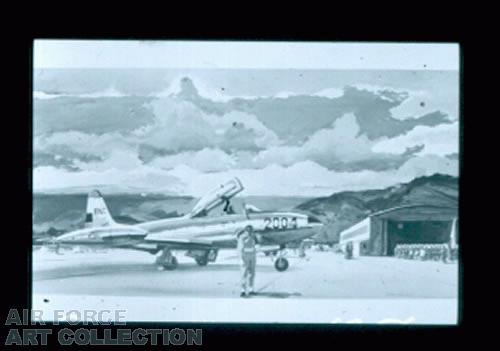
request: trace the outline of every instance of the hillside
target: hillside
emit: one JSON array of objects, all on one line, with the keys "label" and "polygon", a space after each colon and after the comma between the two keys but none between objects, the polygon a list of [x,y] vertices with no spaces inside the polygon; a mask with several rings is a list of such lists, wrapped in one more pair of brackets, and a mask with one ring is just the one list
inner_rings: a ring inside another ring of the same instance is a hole
[{"label": "hillside", "polygon": [[316,215],[326,223],[324,231],[318,236],[318,240],[337,242],[341,231],[366,217],[370,214],[381,210],[397,206],[415,204],[424,204],[440,206],[458,206],[458,178],[440,174],[417,178],[410,182],[379,190],[349,191],[336,193],[328,197],[317,198],[300,204],[297,208]]}]

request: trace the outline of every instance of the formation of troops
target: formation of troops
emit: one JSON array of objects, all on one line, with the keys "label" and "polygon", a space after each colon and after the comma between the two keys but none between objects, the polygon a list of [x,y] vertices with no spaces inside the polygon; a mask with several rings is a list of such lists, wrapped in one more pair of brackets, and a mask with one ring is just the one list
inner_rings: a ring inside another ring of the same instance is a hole
[{"label": "formation of troops", "polygon": [[450,249],[450,246],[447,244],[404,244],[402,245],[396,245],[394,255],[398,258],[408,259],[425,260],[429,260],[442,261],[446,262],[456,260],[457,258],[457,249]]}]

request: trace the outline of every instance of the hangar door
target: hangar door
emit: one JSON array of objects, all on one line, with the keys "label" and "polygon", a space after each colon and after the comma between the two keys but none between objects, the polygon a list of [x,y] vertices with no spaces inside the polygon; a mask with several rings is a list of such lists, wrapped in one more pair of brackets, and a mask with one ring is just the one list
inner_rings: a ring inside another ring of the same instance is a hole
[{"label": "hangar door", "polygon": [[451,231],[451,221],[399,221],[387,220],[387,255],[391,256],[394,255],[394,249],[397,244],[436,244],[449,242]]}]

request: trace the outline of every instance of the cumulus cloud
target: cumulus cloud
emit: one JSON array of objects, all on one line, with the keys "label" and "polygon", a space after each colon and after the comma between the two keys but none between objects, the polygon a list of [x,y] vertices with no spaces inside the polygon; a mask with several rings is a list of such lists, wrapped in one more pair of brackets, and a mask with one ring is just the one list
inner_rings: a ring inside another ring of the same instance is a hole
[{"label": "cumulus cloud", "polygon": [[133,144],[131,140],[119,132],[105,133],[100,135],[96,134],[86,133],[78,131],[64,131],[41,135],[34,138],[33,146],[34,152],[51,152],[63,156],[78,154],[89,155],[100,157],[108,157],[113,150],[129,150]]},{"label": "cumulus cloud", "polygon": [[[179,75],[172,79],[165,89],[151,94],[149,95],[152,96],[162,98],[169,97],[192,98],[198,97],[218,103],[226,103],[232,100],[237,99],[252,100],[274,98],[285,99],[291,97],[305,94],[300,92],[284,90],[274,94],[260,95],[247,95],[243,94],[233,95],[227,93],[223,87],[218,88],[218,89],[211,87],[202,80],[194,76],[187,74],[189,75]],[[327,88],[311,95],[322,96],[331,98],[341,96],[343,92],[342,89],[332,88]]]},{"label": "cumulus cloud", "polygon": [[312,160],[330,169],[343,170],[351,170],[370,169],[379,170],[397,167],[412,155],[408,148],[404,148],[398,152],[387,153],[383,150],[375,152],[371,149],[375,143],[365,135],[360,133],[360,128],[355,116],[349,113],[336,120],[331,127],[322,129],[313,134],[302,146],[275,146],[262,151],[254,159],[255,165],[262,167],[271,163],[289,166],[297,162]]},{"label": "cumulus cloud", "polygon": [[428,176],[437,173],[447,174],[455,176],[458,176],[459,163],[457,159],[452,159],[436,155],[425,155],[416,157],[410,159],[397,170],[397,175],[403,179],[407,179],[410,180],[422,176]]},{"label": "cumulus cloud", "polygon": [[79,94],[78,97],[91,98],[112,97],[123,97],[128,95],[118,90],[114,87],[113,86],[101,91],[91,93]]},{"label": "cumulus cloud", "polygon": [[313,94],[313,96],[325,97],[328,98],[332,99],[340,97],[344,94],[344,90],[343,89],[335,88],[326,88],[328,89],[324,89]]},{"label": "cumulus cloud", "polygon": [[172,98],[165,98],[153,101],[150,105],[155,115],[155,120],[152,124],[141,129],[141,136],[145,143],[172,152],[176,152],[190,150],[199,150],[207,147],[214,146],[217,135],[208,122],[203,118],[203,114],[197,107],[190,103]]},{"label": "cumulus cloud", "polygon": [[419,151],[419,155],[438,155],[443,156],[455,153],[458,153],[458,141],[459,127],[458,122],[450,124],[444,124],[433,127],[423,126],[418,126],[406,133],[396,137],[380,141],[373,146],[373,152],[382,152],[395,154],[399,154],[409,147],[423,146],[423,150]]},{"label": "cumulus cloud", "polygon": [[89,93],[75,94],[49,94],[43,91],[33,91],[33,98],[42,100],[47,99],[51,99],[61,97],[67,97],[90,98],[114,97],[123,97],[128,95],[118,90],[114,87],[110,87],[102,91],[98,91]]},{"label": "cumulus cloud", "polygon": [[[122,134],[96,136],[79,133],[58,134],[43,140],[42,146],[73,145],[75,150],[99,155],[103,159],[86,161],[75,159],[73,163],[80,170],[76,172],[52,167],[36,167],[34,174],[34,187],[41,189],[95,185],[117,185],[129,184],[153,191],[162,191],[199,196],[225,179],[237,176],[243,180],[248,194],[260,194],[318,196],[348,189],[355,190],[388,186],[398,182],[408,181],[417,176],[429,175],[437,172],[456,175],[458,171],[458,160],[443,156],[453,154],[453,150],[440,144],[449,138],[457,140],[458,125],[443,125],[438,128],[418,127],[401,137],[371,141],[365,135],[359,135],[359,127],[353,114],[347,114],[333,124],[331,128],[324,129],[314,134],[300,147],[278,145],[258,152],[242,151],[231,154],[218,148],[206,147],[200,150],[193,150],[153,157],[146,165],[132,148],[137,140],[146,140],[155,132],[154,128],[135,133],[129,141]],[[341,163],[350,164],[381,159],[385,161],[389,160],[391,154],[399,160],[397,166],[380,169],[364,166],[355,170],[339,167],[328,167]],[[425,145],[416,155],[406,153],[408,148]],[[219,122],[223,132],[226,125],[223,118]],[[208,117],[204,116],[203,120],[208,124]]]},{"label": "cumulus cloud", "polygon": [[392,117],[401,120],[414,119],[436,112],[440,112],[446,114],[450,120],[454,120],[458,119],[458,91],[448,90],[434,91],[410,89],[402,89],[389,86],[382,86],[366,84],[355,84],[355,88],[371,92],[379,96],[383,99],[392,102],[397,102],[397,105],[390,109]]},{"label": "cumulus cloud", "polygon": [[391,109],[391,113],[394,118],[401,119],[416,118],[438,111],[446,114],[450,120],[458,120],[458,107],[457,98],[454,99],[446,96],[436,96],[436,93],[432,94],[428,91],[415,91],[411,90],[407,99],[397,106]]},{"label": "cumulus cloud", "polygon": [[[203,118],[213,129],[217,135],[222,136],[226,138],[231,136],[230,134],[240,130],[245,130],[251,132],[254,137],[254,144],[260,148],[278,144],[280,142],[278,137],[275,132],[266,127],[256,116],[248,113],[237,111],[231,111],[221,116],[219,116],[208,114],[203,114]],[[227,143],[227,140],[219,141],[219,143]],[[245,148],[236,148],[240,150]],[[238,142],[236,139],[234,142]]]},{"label": "cumulus cloud", "polygon": [[192,97],[197,96],[215,102],[225,103],[236,98],[242,98],[250,100],[261,98],[261,96],[252,96],[244,95],[234,96],[225,93],[223,89],[215,89],[206,84],[201,80],[195,77],[187,75],[179,75],[172,80],[165,89],[151,94],[151,96],[162,98],[169,97]]},{"label": "cumulus cloud", "polygon": [[304,144],[304,148],[308,154],[316,156],[316,158],[325,159],[325,161],[330,157],[335,158],[345,163],[357,161],[364,159],[370,152],[370,140],[364,135],[359,135],[360,128],[353,114],[346,114],[341,118],[334,122],[333,128],[325,129],[320,130],[311,136],[309,140]]},{"label": "cumulus cloud", "polygon": [[[228,94],[222,89],[215,89],[209,86],[201,80],[195,77],[187,75],[179,75],[168,84],[167,88],[161,91],[151,94],[151,96],[163,98],[164,97],[192,97],[196,96],[213,101],[213,102],[226,103],[234,99],[256,100],[257,99],[275,98],[284,99],[295,96],[302,95],[309,95],[309,94],[293,91],[281,91],[275,94],[265,95],[232,95]],[[318,96],[330,98],[336,98],[343,95],[343,89],[334,87],[330,87],[313,93],[312,96]]]},{"label": "cumulus cloud", "polygon": [[245,187],[245,194],[250,195],[311,196],[324,196],[338,191],[382,188],[403,182],[407,182],[419,176],[430,175],[437,172],[447,174],[458,175],[458,161],[434,155],[412,157],[398,168],[381,171],[365,170],[353,172],[342,172],[330,170],[313,161],[304,161],[298,162],[289,167],[271,164],[261,169],[241,168],[231,168],[209,172],[195,168],[194,165],[180,164],[173,168],[165,169],[156,166],[142,165],[126,169],[111,168],[73,172],[50,166],[38,167],[34,170],[34,188],[39,191],[84,186],[95,186],[112,185],[119,186],[130,185],[147,191],[171,193],[200,196],[226,180],[236,176],[240,178]]},{"label": "cumulus cloud", "polygon": [[156,117],[154,123],[140,128],[132,134],[141,137],[144,143],[171,152],[177,152],[218,147],[226,151],[249,150],[254,150],[278,143],[278,138],[274,132],[266,127],[253,115],[243,112],[231,111],[221,116],[205,113],[192,103],[174,98],[164,98],[153,101],[150,105]]},{"label": "cumulus cloud", "polygon": [[[166,97],[174,97],[189,98],[198,97],[220,103],[226,103],[234,99],[241,99],[250,100],[276,98],[282,99],[302,95],[318,96],[333,99],[340,97],[344,94],[344,88],[340,87],[328,87],[318,91],[311,93],[284,90],[274,94],[264,95],[233,95],[227,94],[223,88],[218,89],[211,87],[202,80],[194,76],[188,75],[178,75],[169,83],[165,89],[151,94],[151,96],[163,98]],[[401,94],[401,97],[408,97],[408,90],[399,89],[392,87],[382,86],[370,84],[355,84],[350,86],[357,89],[371,92],[378,95],[383,99],[390,100],[390,94]]]},{"label": "cumulus cloud", "polygon": [[178,154],[159,157],[155,158],[149,165],[155,167],[166,170],[170,170],[175,168],[179,165],[185,165],[191,168],[196,169],[202,172],[208,172],[225,171],[230,169],[235,166],[236,163],[234,159],[223,151],[218,149],[211,149],[207,148],[200,151],[190,152],[183,152]]},{"label": "cumulus cloud", "polygon": [[[34,138],[34,189],[39,190],[86,186],[132,186],[150,191],[193,195],[199,196],[226,179],[237,176],[245,183],[247,194],[321,196],[338,191],[380,188],[438,172],[456,175],[458,171],[458,159],[448,156],[458,154],[458,123],[436,122],[437,126],[418,125],[422,121],[394,120],[390,114],[402,119],[440,109],[441,105],[425,92],[418,92],[371,85],[361,85],[345,90],[331,87],[310,95],[339,100],[316,99],[301,97],[288,101],[284,100],[301,94],[287,91],[266,99],[264,105],[242,104],[248,108],[237,109],[238,104],[225,103],[234,98],[218,90],[210,89],[201,82],[193,84],[191,80],[177,79],[168,89],[147,100],[141,100],[141,107],[149,111],[151,118],[143,118],[140,122],[131,118],[130,129],[98,133],[71,130],[59,131],[48,130]],[[112,89],[86,97],[120,97],[121,93]],[[409,126],[398,130],[390,137],[386,130],[410,122]],[[297,130],[288,128],[288,120],[300,124]],[[287,138],[288,131],[305,136],[300,138]],[[313,111],[306,121],[301,115]],[[41,100],[53,97],[38,94]],[[346,106],[339,102],[342,98],[347,99]],[[270,128],[274,124],[283,128]],[[324,105],[316,107],[318,101]]]},{"label": "cumulus cloud", "polygon": [[372,93],[379,97],[383,100],[399,105],[399,104],[407,99],[409,95],[408,91],[404,89],[397,89],[392,87],[388,87],[376,85],[368,84],[357,84],[353,86],[353,87],[359,90],[367,91]]},{"label": "cumulus cloud", "polygon": [[44,100],[45,99],[51,99],[59,97],[61,95],[53,94],[48,94],[42,91],[34,91],[33,94],[33,98],[36,99]]},{"label": "cumulus cloud", "polygon": [[176,152],[218,147],[227,151],[254,150],[278,143],[278,138],[275,133],[266,127],[253,115],[243,112],[231,111],[221,116],[206,113],[202,111],[192,103],[174,98],[164,98],[156,100],[150,103],[157,120],[151,125],[142,128],[134,133],[141,137],[146,144],[172,152]]},{"label": "cumulus cloud", "polygon": [[171,193],[182,194],[185,186],[181,179],[171,176],[167,172],[154,168],[143,165],[133,169],[124,170],[116,168],[112,168],[96,170],[87,170],[76,172],[50,166],[44,166],[38,167],[33,170],[33,187],[35,191],[46,191],[84,187],[93,187],[97,188],[108,187],[114,187],[121,191],[129,188],[149,191]]},{"label": "cumulus cloud", "polygon": [[[279,137],[253,115],[237,111],[231,111],[221,116],[205,113],[192,103],[174,98],[162,98],[154,101],[149,105],[155,116],[153,121],[129,132],[115,132],[95,134],[78,131],[64,131],[39,135],[34,138],[34,148],[35,156],[49,153],[73,160],[74,166],[84,170],[117,166],[121,168],[133,165],[140,161],[147,162],[160,158],[155,164],[172,167],[174,162],[182,163],[182,157],[188,157],[193,160],[193,165],[209,172],[231,164],[229,155],[247,151],[256,152],[270,146],[280,144]],[[202,163],[203,157],[215,157],[213,165]],[[102,161],[85,164],[89,156]],[[46,161],[45,165],[51,164]]]},{"label": "cumulus cloud", "polygon": [[113,149],[110,153],[105,159],[101,160],[86,162],[76,159],[73,163],[74,166],[83,171],[104,171],[110,169],[123,170],[121,171],[132,170],[138,168],[140,168],[143,164],[136,153],[127,151],[128,150]]},{"label": "cumulus cloud", "polygon": [[411,119],[415,119],[432,113],[439,112],[446,114],[450,120],[454,120],[458,119],[458,91],[448,90],[434,91],[396,88],[391,86],[382,86],[367,84],[357,84],[353,86],[357,89],[368,91],[375,94],[384,100],[398,103],[390,109],[392,118],[402,120]]},{"label": "cumulus cloud", "polygon": [[245,186],[246,194],[260,195],[303,196],[322,196],[340,191],[349,190],[378,189],[393,185],[397,183],[408,182],[418,176],[429,175],[439,172],[446,174],[458,175],[458,162],[437,156],[424,156],[410,159],[400,167],[396,169],[381,171],[366,170],[354,172],[341,172],[329,170],[313,161],[301,161],[289,167],[277,165],[269,165],[262,169],[244,169],[206,174],[190,169],[185,168],[177,171],[176,175],[181,176],[190,184],[188,192],[201,195],[223,179],[227,179],[233,176],[238,176]]}]

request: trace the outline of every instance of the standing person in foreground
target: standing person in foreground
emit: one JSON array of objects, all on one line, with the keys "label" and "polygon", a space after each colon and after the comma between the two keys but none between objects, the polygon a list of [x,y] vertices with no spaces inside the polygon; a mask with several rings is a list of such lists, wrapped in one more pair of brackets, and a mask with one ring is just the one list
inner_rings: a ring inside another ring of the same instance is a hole
[{"label": "standing person in foreground", "polygon": [[247,297],[251,295],[256,295],[254,287],[256,260],[256,251],[257,239],[251,226],[246,226],[245,228],[237,233],[237,242],[238,240],[237,248],[241,258],[241,284],[242,290],[240,296],[243,297]]}]

